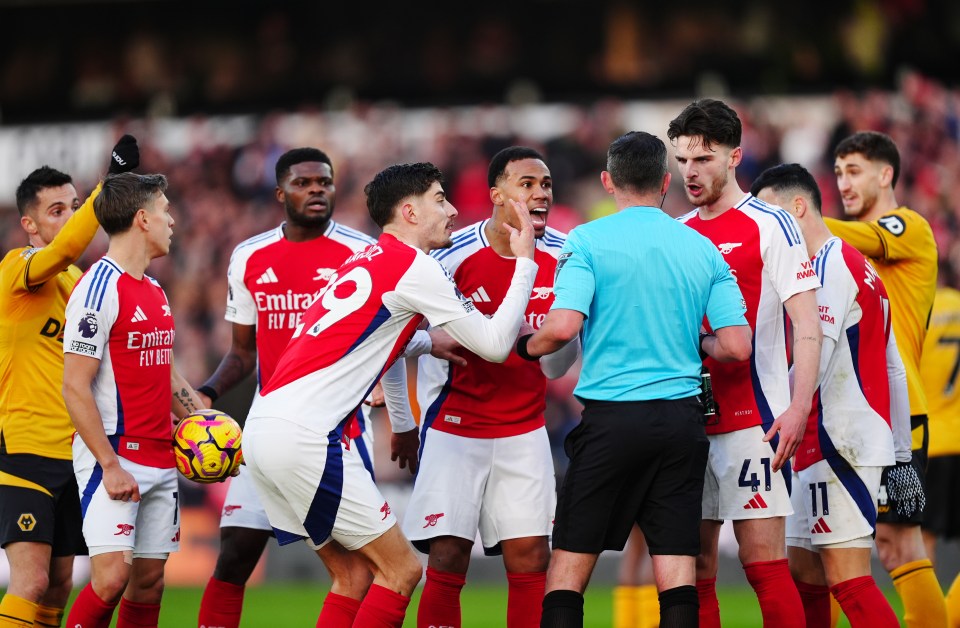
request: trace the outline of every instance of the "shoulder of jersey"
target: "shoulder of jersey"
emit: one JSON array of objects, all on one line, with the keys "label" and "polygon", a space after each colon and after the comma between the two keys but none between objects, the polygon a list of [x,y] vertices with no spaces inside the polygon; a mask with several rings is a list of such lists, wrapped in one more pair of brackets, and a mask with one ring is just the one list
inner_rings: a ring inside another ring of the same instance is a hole
[{"label": "shoulder of jersey", "polygon": [[826,280],[828,276],[832,277],[839,268],[847,268],[846,262],[843,254],[844,242],[838,238],[832,238],[824,247],[814,261],[814,269],[822,285],[826,285]]},{"label": "shoulder of jersey", "polygon": [[549,227],[546,227],[544,235],[536,241],[536,247],[541,250],[548,252],[555,257],[558,256],[567,239],[567,234],[558,230]]},{"label": "shoulder of jersey", "polygon": [[429,255],[445,266],[457,263],[478,250],[487,247],[488,243],[483,234],[483,230],[486,220],[465,227],[453,233],[451,246],[444,249],[436,249]]},{"label": "shoulder of jersey", "polygon": [[83,308],[100,310],[104,302],[104,298],[109,288],[115,284],[123,272],[114,262],[106,258],[101,258],[91,266],[81,279],[74,293],[83,300]]},{"label": "shoulder of jersey", "polygon": [[694,208],[688,212],[677,217],[677,220],[682,223],[686,223],[687,222],[698,215],[698,209]]},{"label": "shoulder of jersey", "polygon": [[775,233],[782,233],[784,237],[791,246],[802,242],[799,226],[795,219],[789,212],[778,206],[769,204],[749,194],[743,201],[734,208],[740,211],[759,225],[767,226]]},{"label": "shoulder of jersey", "polygon": [[331,220],[330,226],[325,235],[331,239],[341,243],[355,250],[361,250],[372,244],[376,243],[376,240],[365,233]]},{"label": "shoulder of jersey", "polygon": [[263,248],[281,240],[283,236],[282,232],[282,228],[279,226],[270,230],[251,237],[243,241],[236,246],[231,256],[231,262],[234,257],[243,256],[247,257],[253,253]]}]

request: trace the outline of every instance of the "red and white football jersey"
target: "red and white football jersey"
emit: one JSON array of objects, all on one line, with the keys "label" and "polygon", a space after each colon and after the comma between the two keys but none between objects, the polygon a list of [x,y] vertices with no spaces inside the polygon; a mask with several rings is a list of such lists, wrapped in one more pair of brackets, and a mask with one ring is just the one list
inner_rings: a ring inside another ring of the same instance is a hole
[{"label": "red and white football jersey", "polygon": [[424,317],[433,325],[440,325],[474,313],[476,309],[471,301],[463,297],[450,277],[435,259],[385,233],[375,244],[351,256],[337,271],[304,315],[303,320],[279,360],[275,371],[255,399],[248,415],[248,421],[261,417],[283,418],[325,437],[346,419],[352,416],[386,370],[396,361]]},{"label": "red and white football jersey", "polygon": [[[67,304],[63,351],[100,359],[101,363],[93,384],[93,392],[107,435],[159,440],[169,444],[172,434],[170,411],[172,398],[171,381],[171,359],[175,334],[174,320],[164,290],[148,275],[139,280],[128,274],[112,259],[104,256],[86,272],[75,287]],[[169,452],[169,465],[156,461],[137,461],[151,466],[172,467],[174,462],[172,447]]]},{"label": "red and white football jersey", "polygon": [[283,225],[242,242],[233,250],[228,269],[228,294],[225,319],[233,323],[256,326],[256,336],[258,363],[258,387],[268,380],[275,368],[278,359],[299,324],[304,313],[334,273],[348,257],[374,243],[375,239],[331,220],[322,237],[300,242],[292,242],[284,237]]},{"label": "red and white football jersey", "polygon": [[[428,355],[420,356],[417,383],[422,429],[431,428],[456,435],[475,438],[501,438],[526,433],[544,426],[546,379],[538,363],[524,360],[512,352],[503,364],[488,362],[464,349],[460,349],[470,363],[464,368]],[[516,259],[499,256],[490,246],[483,231],[488,221],[482,221],[458,231],[453,237],[453,247],[430,253],[453,277],[460,291],[486,316],[496,313],[510,286]],[[548,227],[544,236],[537,240],[534,260],[539,266],[531,296],[526,309],[526,321],[538,330],[553,302],[553,287],[557,260],[567,235]]]},{"label": "red and white football jersey", "polygon": [[734,274],[746,303],[748,323],[753,331],[753,353],[748,361],[720,363],[708,357],[704,362],[710,372],[717,409],[718,423],[707,426],[707,434],[724,433],[760,425],[766,430],[790,404],[784,309],[782,303],[797,293],[820,287],[820,283],[807,255],[805,243],[795,219],[781,208],[767,204],[748,194],[742,201],[716,218],[702,220],[697,209],[678,219],[711,240],[718,248]]},{"label": "red and white football jersey", "polygon": [[891,417],[890,392],[886,357],[891,335],[890,305],[884,285],[874,268],[854,247],[833,236],[820,249],[812,261],[823,287],[816,292],[823,334],[836,343],[827,363],[820,365],[821,380],[816,393],[804,437],[796,453],[795,469],[799,471],[819,461],[838,454],[854,466],[887,466],[895,462]]}]

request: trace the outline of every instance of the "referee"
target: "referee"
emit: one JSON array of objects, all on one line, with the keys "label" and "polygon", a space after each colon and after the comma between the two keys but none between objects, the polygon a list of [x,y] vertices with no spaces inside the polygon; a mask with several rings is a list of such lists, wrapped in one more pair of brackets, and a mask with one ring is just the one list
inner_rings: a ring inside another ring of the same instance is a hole
[{"label": "referee", "polygon": [[[601,181],[621,211],[573,229],[558,260],[554,305],[537,333],[518,339],[519,356],[532,360],[557,350],[583,331],[583,365],[575,393],[584,405],[581,424],[568,435],[564,448],[571,459],[558,500],[541,626],[582,626],[584,592],[600,552],[607,549],[622,550],[634,522],[638,523],[650,547],[660,603],[662,628],[698,625],[698,602],[695,583],[695,558],[699,551],[700,510],[708,445],[699,393],[702,351],[719,360],[745,360],[751,355],[751,332],[744,316],[745,305],[732,273],[716,247],[707,239],[659,210],[670,182],[665,143],[646,132],[629,132],[611,143]],[[700,334],[705,315],[713,332]]]}]

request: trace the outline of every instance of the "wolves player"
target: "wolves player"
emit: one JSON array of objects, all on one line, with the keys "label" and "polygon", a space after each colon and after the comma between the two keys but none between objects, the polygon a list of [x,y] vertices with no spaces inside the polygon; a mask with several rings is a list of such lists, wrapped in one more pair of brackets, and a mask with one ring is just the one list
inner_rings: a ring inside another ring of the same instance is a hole
[{"label": "wolves player", "polygon": [[[31,172],[18,186],[15,199],[28,246],[11,249],[0,264],[0,415],[0,541],[10,565],[10,583],[0,603],[0,626],[59,625],[72,587],[73,555],[86,552],[82,537],[79,499],[72,463],[71,440],[74,430],[61,395],[63,366],[62,332],[66,302],[82,272],[74,264],[100,229],[92,208],[99,186],[81,206],[71,176],[45,166]],[[113,149],[109,172],[124,172],[139,165],[139,150],[135,138],[126,134]]]},{"label": "wolves player", "polygon": [[[462,367],[431,357],[420,358],[417,381],[419,404],[422,409],[420,469],[403,523],[404,532],[420,550],[429,552],[425,586],[418,609],[418,626],[461,626],[460,596],[478,529],[487,554],[503,553],[509,588],[506,626],[539,626],[549,549],[548,539],[555,506],[554,467],[544,421],[546,380],[540,366],[512,355],[502,364],[493,364],[465,353],[469,365]],[[530,214],[537,242],[534,258],[539,268],[526,313],[527,323],[538,329],[553,301],[553,278],[565,235],[545,226],[553,200],[553,179],[542,155],[530,147],[512,146],[494,155],[487,170],[493,216],[456,232],[452,247],[432,253],[482,314],[494,314],[505,296],[513,269],[510,234],[502,223],[520,227],[510,201],[520,202]],[[577,357],[579,344],[576,339],[567,349],[542,360],[553,377],[561,375]]]},{"label": "wolves player", "polygon": [[[715,243],[734,273],[747,304],[747,318],[754,335],[754,353],[749,361],[722,364],[708,357],[704,362],[711,374],[719,421],[706,427],[711,447],[705,483],[697,577],[701,625],[710,628],[719,626],[719,609],[715,588],[719,531],[724,519],[733,519],[741,560],[748,580],[757,594],[765,624],[781,626],[802,626],[803,609],[785,557],[785,516],[792,512],[787,485],[782,471],[803,436],[815,386],[822,338],[814,290],[820,285],[795,220],[788,213],[742,192],[734,173],[742,158],[740,119],[730,107],[717,100],[705,99],[692,102],[669,124],[668,135],[676,148],[675,155],[689,201],[698,208],[680,219]],[[794,377],[792,398],[790,393],[784,329],[784,308],[792,321],[794,334]]]},{"label": "wolves player", "polygon": [[[450,245],[456,209],[447,201],[440,171],[430,163],[394,165],[378,173],[365,189],[371,218],[384,229],[377,243],[346,260],[304,316],[303,322],[281,356],[271,380],[255,398],[246,423],[245,455],[260,497],[281,543],[304,538],[317,549],[333,538],[349,550],[359,551],[372,565],[376,577],[356,616],[355,625],[401,626],[410,596],[423,572],[419,562],[355,449],[343,446],[344,430],[370,391],[388,368],[400,375],[394,380],[383,379],[385,394],[406,394],[405,371],[398,357],[424,318],[482,357],[503,361],[513,346],[535,278],[533,229],[527,207],[514,206],[522,229],[505,226],[511,234],[511,250],[517,258],[512,285],[498,312],[488,319],[460,294],[452,280],[427,252]],[[395,447],[418,442],[415,433],[394,435]]]},{"label": "wolves player", "polygon": [[883,282],[861,253],[829,232],[821,216],[821,196],[813,175],[795,163],[767,169],[754,182],[750,192],[760,199],[789,211],[800,225],[809,254],[822,285],[816,293],[824,337],[815,400],[802,442],[796,453],[792,497],[794,513],[787,521],[787,540],[790,565],[803,599],[807,626],[827,626],[830,622],[830,591],[836,597],[852,626],[865,628],[898,627],[898,619],[870,574],[870,562],[877,517],[877,500],[883,468],[894,463],[895,458],[910,459],[910,428],[906,375],[890,326],[890,308]]},{"label": "wolves player", "polygon": [[119,601],[119,625],[157,626],[163,589],[163,571],[168,554],[179,547],[178,479],[171,442],[170,410],[181,418],[203,406],[173,365],[174,324],[167,298],[158,283],[144,273],[151,260],[169,253],[174,223],[164,191],[167,184],[165,176],[127,173],[107,176],[94,205],[97,218],[110,239],[107,254],[89,269],[76,285],[66,308],[63,398],[78,435],[73,444],[73,457],[83,512],[83,534],[91,554],[91,582],[77,595],[66,624],[88,628],[107,628]]},{"label": "wolves player", "polygon": [[[228,298],[225,318],[232,323],[232,346],[212,376],[198,389],[211,403],[257,368],[258,387],[269,381],[281,353],[316,294],[346,258],[375,242],[372,238],[331,220],[337,198],[331,159],[317,148],[296,148],[281,155],[276,164],[276,198],[284,207],[287,220],[278,227],[242,242],[233,250],[228,271]],[[250,474],[244,470],[230,484],[221,517],[220,550],[215,570],[204,591],[198,622],[200,626],[234,628],[240,624],[244,589],[273,531],[255,492]],[[373,576],[365,564],[334,541],[319,551],[333,582],[319,619],[326,625],[350,625]],[[353,441],[367,468],[372,472],[371,448],[366,427],[367,415],[359,413],[357,426],[366,436]]]},{"label": "wolves player", "polygon": [[931,227],[921,215],[897,202],[895,192],[900,172],[900,154],[891,137],[875,132],[858,132],[842,140],[834,150],[834,171],[846,215],[856,219],[851,221],[825,219],[830,230],[870,259],[888,290],[895,334],[907,375],[914,449],[912,460],[900,462],[884,472],[877,530],[877,552],[904,604],[904,619],[911,628],[942,626],[947,620],[947,612],[939,582],[924,548],[920,526],[923,516],[923,477],[927,462],[927,402],[919,375],[920,359],[936,289],[938,251]]}]

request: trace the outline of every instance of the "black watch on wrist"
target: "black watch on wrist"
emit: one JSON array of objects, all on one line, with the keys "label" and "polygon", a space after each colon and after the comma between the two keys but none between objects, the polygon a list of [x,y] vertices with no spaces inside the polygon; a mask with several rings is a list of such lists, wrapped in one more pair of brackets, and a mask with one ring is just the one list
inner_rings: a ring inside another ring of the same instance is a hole
[{"label": "black watch on wrist", "polygon": [[699,335],[698,348],[701,361],[705,360],[709,356],[706,352],[703,347],[703,342],[706,337],[712,336],[714,335],[704,331],[701,331]]}]

